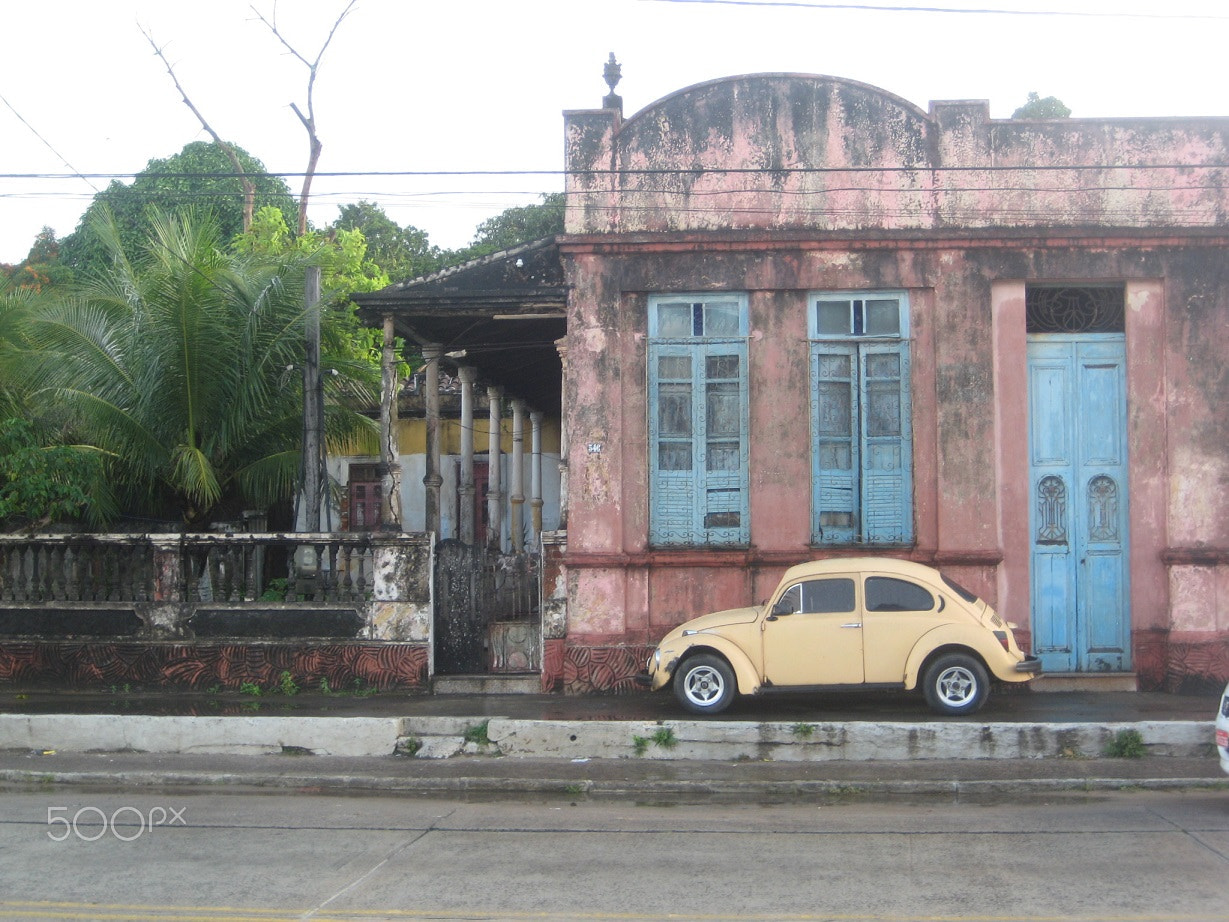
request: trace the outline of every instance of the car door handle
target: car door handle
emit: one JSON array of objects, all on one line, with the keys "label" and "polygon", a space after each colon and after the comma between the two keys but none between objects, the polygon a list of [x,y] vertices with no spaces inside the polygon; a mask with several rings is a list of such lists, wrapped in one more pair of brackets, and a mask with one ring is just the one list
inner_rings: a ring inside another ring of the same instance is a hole
[{"label": "car door handle", "polygon": [[856,623],[846,623],[841,625],[842,628],[862,628],[862,623],[858,622]]}]

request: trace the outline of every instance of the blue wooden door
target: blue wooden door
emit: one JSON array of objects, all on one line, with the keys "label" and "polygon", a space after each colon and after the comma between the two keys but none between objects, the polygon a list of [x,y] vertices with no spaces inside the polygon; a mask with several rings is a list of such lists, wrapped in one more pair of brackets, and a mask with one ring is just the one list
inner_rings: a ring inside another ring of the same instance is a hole
[{"label": "blue wooden door", "polygon": [[1029,337],[1030,425],[1031,578],[1033,649],[1047,672],[1130,670],[1130,644],[1125,372],[1125,341],[1120,334],[1082,336],[1034,335]]}]

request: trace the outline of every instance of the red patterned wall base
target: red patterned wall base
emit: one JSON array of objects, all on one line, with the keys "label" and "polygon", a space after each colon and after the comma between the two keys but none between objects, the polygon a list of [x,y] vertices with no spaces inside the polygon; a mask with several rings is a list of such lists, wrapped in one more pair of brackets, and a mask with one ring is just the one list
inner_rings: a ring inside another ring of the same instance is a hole
[{"label": "red patterned wall base", "polygon": [[638,690],[634,677],[645,670],[645,664],[654,647],[646,645],[583,646],[568,645],[563,640],[547,641],[545,653],[543,684],[544,689],[563,692],[568,694],[623,693]]},{"label": "red patterned wall base", "polygon": [[1229,640],[1216,639],[1200,642],[1171,642],[1167,647],[1167,656],[1163,690],[1176,693],[1216,695],[1221,692],[1229,680]]},{"label": "red patterned wall base", "polygon": [[425,686],[429,651],[425,645],[393,643],[236,643],[202,644],[117,642],[0,642],[0,683],[86,688],[124,685],[204,690],[216,687],[233,691],[247,681],[265,687],[276,684],[282,673],[287,671],[304,687],[317,687],[324,678],[333,689],[353,688],[356,683],[381,690]]}]

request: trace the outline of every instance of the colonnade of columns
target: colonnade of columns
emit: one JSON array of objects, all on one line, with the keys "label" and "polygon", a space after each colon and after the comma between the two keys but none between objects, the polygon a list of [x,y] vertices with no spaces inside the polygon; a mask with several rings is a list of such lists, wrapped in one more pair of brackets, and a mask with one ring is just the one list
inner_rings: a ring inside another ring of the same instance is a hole
[{"label": "colonnade of columns", "polygon": [[[525,452],[526,420],[528,416],[530,441],[529,506],[530,541],[536,546],[543,530],[542,429],[544,414],[538,410],[529,411],[524,399],[511,399],[512,448],[509,457],[507,489],[502,482],[502,429],[504,394],[502,387],[487,386],[489,439],[488,444],[487,545],[500,550],[503,530],[504,500],[508,500],[510,537],[513,552],[520,553],[525,547]],[[425,529],[439,534],[442,528],[441,495],[442,484],[439,368],[442,346],[429,344],[421,349],[426,362],[424,388],[426,424]],[[476,368],[459,364],[460,398],[460,464],[457,536],[463,543],[474,544],[476,536],[475,505],[476,492],[474,431]],[[385,392],[381,405],[381,467],[390,473],[386,480],[388,487],[399,487],[399,466],[393,437],[397,410],[395,379],[390,387],[389,376],[397,358],[391,354],[391,318],[385,317],[384,382]],[[386,496],[381,505],[381,527],[401,529],[400,504]],[[566,427],[562,431],[560,471],[561,489],[560,528],[566,524]],[[560,354],[566,364],[566,347],[559,341]]]}]

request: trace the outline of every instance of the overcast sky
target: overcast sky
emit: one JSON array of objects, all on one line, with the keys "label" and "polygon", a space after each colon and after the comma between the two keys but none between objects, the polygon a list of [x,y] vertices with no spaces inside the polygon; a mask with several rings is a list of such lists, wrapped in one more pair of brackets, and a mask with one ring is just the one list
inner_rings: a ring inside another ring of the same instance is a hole
[{"label": "overcast sky", "polygon": [[[353,174],[317,179],[311,216],[318,225],[332,221],[341,203],[376,200],[396,222],[423,228],[437,246],[458,247],[470,241],[476,224],[512,205],[536,201],[536,193],[562,190],[563,110],[597,108],[606,89],[601,69],[612,50],[624,69],[619,89],[628,116],[677,89],[722,76],[769,71],[828,74],[873,84],[926,108],[933,99],[989,99],[992,117],[1008,118],[1032,91],[1060,97],[1078,117],[1229,115],[1224,65],[1229,39],[1229,5],[1220,0],[868,0],[864,2],[729,0],[359,0],[324,56],[314,93],[318,132],[324,144],[320,173]],[[196,140],[208,140],[141,31],[146,29],[164,49],[182,85],[217,131],[261,160],[272,174],[302,174],[307,162],[307,136],[288,104],[305,105],[307,69],[289,56],[252,9],[272,15],[274,0],[0,0],[5,35],[0,77],[0,262],[20,262],[45,224],[62,237],[72,232],[95,191]],[[314,58],[347,0],[280,0],[277,22],[287,39],[309,59]],[[381,176],[376,173],[543,171],[533,176]],[[300,178],[287,176],[297,194]]]}]

